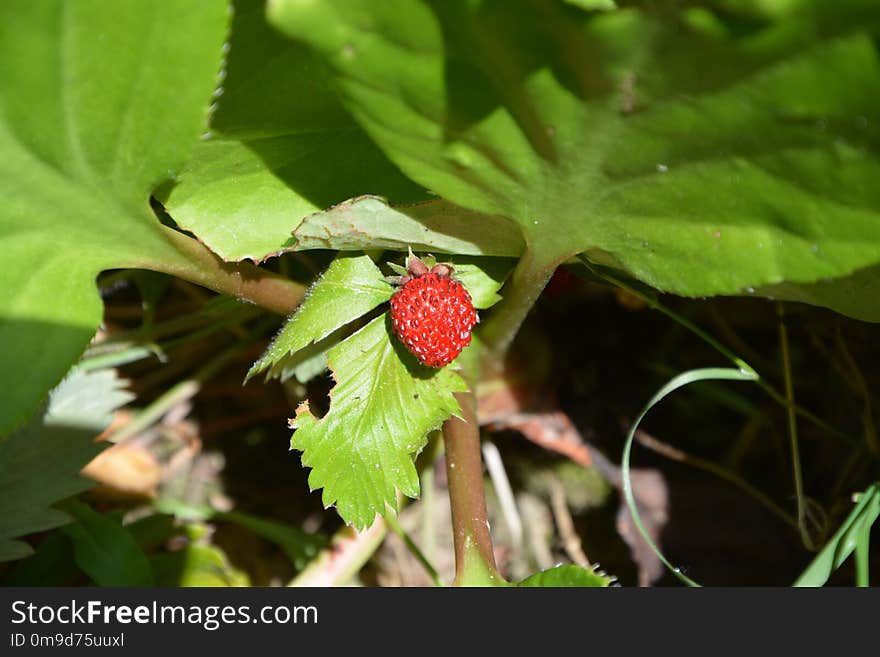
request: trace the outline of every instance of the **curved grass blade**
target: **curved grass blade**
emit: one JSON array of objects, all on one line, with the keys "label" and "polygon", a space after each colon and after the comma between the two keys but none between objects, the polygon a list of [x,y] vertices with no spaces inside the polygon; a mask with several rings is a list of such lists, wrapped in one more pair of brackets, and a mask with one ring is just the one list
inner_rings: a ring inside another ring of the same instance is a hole
[{"label": "curved grass blade", "polygon": [[705,368],[688,371],[673,378],[656,393],[643,409],[630,428],[624,448],[621,466],[621,472],[625,500],[637,528],[642,537],[661,561],[680,581],[689,586],[699,587],[698,583],[684,575],[679,569],[671,564],[648,534],[641,520],[633,493],[630,472],[631,453],[636,431],[640,423],[651,409],[664,398],[679,388],[698,381],[717,380],[757,381],[758,376],[752,371],[729,368]]}]

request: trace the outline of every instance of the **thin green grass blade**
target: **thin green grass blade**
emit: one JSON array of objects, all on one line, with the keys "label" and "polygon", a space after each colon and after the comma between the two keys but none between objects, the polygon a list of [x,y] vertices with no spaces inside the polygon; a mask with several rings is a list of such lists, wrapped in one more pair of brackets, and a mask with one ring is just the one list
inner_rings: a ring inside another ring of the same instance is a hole
[{"label": "thin green grass blade", "polygon": [[841,526],[820,552],[793,584],[798,587],[816,587],[823,586],[835,570],[855,551],[856,557],[857,583],[867,585],[868,573],[868,564],[867,553],[869,545],[868,538],[871,528],[880,514],[880,483],[875,483],[859,496],[856,505]]},{"label": "thin green grass blade", "polygon": [[869,587],[869,561],[871,524],[863,523],[858,536],[855,552],[856,580],[857,587]]},{"label": "thin green grass blade", "polygon": [[705,368],[688,371],[673,378],[656,393],[643,409],[630,428],[624,447],[621,469],[624,497],[635,524],[642,537],[661,561],[680,581],[689,586],[696,587],[701,586],[685,575],[666,558],[648,534],[641,520],[633,493],[630,472],[631,453],[636,431],[640,423],[651,409],[664,398],[679,388],[698,381],[717,380],[756,381],[758,377],[753,371],[729,368]]}]

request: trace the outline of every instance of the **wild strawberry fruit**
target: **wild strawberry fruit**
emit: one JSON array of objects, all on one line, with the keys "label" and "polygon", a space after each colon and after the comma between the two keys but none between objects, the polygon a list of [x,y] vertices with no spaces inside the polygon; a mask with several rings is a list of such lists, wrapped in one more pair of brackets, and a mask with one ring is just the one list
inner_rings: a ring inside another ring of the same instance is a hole
[{"label": "wild strawberry fruit", "polygon": [[478,320],[470,295],[461,283],[451,277],[452,269],[449,265],[439,264],[430,269],[417,257],[410,255],[407,262],[408,275],[395,280],[403,286],[391,297],[391,320],[397,337],[420,362],[429,367],[440,368],[452,362],[471,341],[471,330]]}]

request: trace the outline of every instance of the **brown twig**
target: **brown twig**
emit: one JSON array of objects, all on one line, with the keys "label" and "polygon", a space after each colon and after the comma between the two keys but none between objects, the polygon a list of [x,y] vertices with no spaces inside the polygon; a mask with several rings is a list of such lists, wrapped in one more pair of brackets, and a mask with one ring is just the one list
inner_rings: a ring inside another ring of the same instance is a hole
[{"label": "brown twig", "polygon": [[582,543],[575,529],[573,519],[569,510],[564,487],[555,477],[551,482],[551,507],[564,550],[571,560],[578,565],[589,568],[591,563],[583,550]]}]

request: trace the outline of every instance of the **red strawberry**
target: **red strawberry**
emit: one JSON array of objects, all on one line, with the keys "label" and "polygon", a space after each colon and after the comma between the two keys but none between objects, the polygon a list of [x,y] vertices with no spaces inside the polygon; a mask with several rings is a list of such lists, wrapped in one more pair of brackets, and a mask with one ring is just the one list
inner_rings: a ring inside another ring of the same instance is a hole
[{"label": "red strawberry", "polygon": [[478,319],[470,296],[462,284],[450,277],[452,269],[447,265],[438,264],[429,270],[421,260],[411,255],[408,261],[409,275],[397,280],[404,285],[391,297],[391,319],[397,337],[421,363],[430,367],[439,368],[451,363],[471,340],[471,332]]}]

